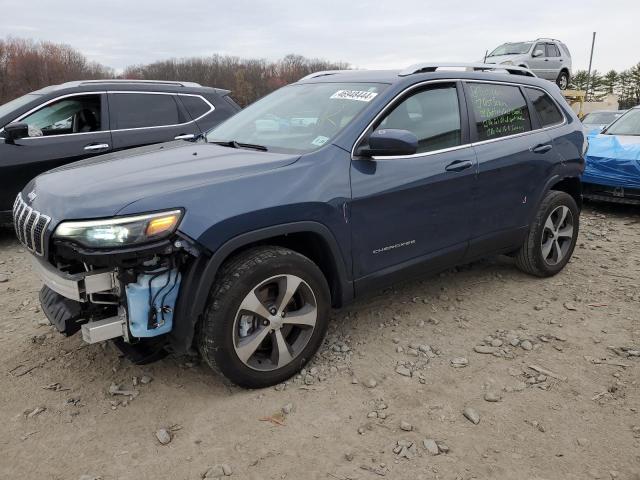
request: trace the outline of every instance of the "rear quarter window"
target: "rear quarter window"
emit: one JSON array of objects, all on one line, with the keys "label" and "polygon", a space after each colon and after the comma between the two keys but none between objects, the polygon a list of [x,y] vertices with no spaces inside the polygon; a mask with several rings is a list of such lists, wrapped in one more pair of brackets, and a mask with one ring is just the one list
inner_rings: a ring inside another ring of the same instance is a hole
[{"label": "rear quarter window", "polygon": [[545,127],[561,123],[564,121],[564,117],[553,100],[550,97],[550,96],[541,90],[530,88],[525,88],[525,92],[533,106],[539,118],[541,126]]},{"label": "rear quarter window", "polygon": [[490,140],[526,132],[531,130],[530,116],[525,99],[517,86],[482,83],[467,83],[470,98],[471,112],[471,119],[475,124],[479,141]]},{"label": "rear quarter window", "polygon": [[210,111],[211,109],[210,105],[201,97],[199,96],[183,95],[179,95],[179,97],[192,119],[195,120],[201,117]]}]

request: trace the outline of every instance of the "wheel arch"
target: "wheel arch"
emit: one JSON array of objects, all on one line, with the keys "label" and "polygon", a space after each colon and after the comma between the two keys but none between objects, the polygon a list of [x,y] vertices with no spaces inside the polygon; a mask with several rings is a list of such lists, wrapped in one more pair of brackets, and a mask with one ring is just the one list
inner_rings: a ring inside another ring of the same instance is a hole
[{"label": "wheel arch", "polygon": [[347,267],[336,240],[329,228],[319,222],[306,221],[283,224],[245,233],[237,236],[227,241],[209,257],[201,257],[197,259],[183,279],[183,283],[176,307],[176,321],[171,336],[171,343],[176,353],[187,353],[191,348],[197,324],[205,310],[209,294],[221,266],[229,259],[250,248],[262,245],[281,246],[295,251],[309,258],[318,265],[325,276],[330,287],[332,306],[339,307],[351,300],[354,295],[353,285]]},{"label": "wheel arch", "polygon": [[583,201],[582,192],[582,183],[579,177],[566,177],[561,179],[557,179],[554,183],[550,185],[548,191],[562,191],[572,196],[576,202],[577,206],[581,210]]}]

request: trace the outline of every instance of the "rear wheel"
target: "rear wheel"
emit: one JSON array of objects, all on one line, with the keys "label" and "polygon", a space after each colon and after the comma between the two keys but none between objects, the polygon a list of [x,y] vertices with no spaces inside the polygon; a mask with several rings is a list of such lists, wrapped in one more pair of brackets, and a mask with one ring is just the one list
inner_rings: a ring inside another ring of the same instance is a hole
[{"label": "rear wheel", "polygon": [[550,191],[542,201],[537,214],[523,245],[516,255],[516,264],[522,271],[536,276],[545,277],[554,275],[563,269],[570,259],[576,244],[579,228],[579,212],[576,202],[569,194],[559,191]]},{"label": "rear wheel", "polygon": [[565,90],[568,88],[569,84],[569,76],[567,72],[566,71],[562,71],[557,78],[556,82],[558,86],[561,90]]},{"label": "rear wheel", "polygon": [[209,365],[219,370],[233,382],[243,387],[256,388],[270,386],[284,381],[300,370],[319,348],[327,329],[330,307],[330,296],[327,282],[319,268],[309,259],[293,251],[278,247],[261,247],[247,251],[224,265],[212,291],[207,309],[199,333],[199,346],[202,356]]}]

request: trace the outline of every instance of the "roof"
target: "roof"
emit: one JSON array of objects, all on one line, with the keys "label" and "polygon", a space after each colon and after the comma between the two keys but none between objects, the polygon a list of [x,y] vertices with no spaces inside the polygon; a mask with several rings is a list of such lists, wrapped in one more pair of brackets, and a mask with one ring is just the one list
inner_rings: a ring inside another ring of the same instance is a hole
[{"label": "roof", "polygon": [[456,78],[498,80],[506,81],[504,79],[521,82],[526,79],[535,81],[523,83],[536,83],[537,77],[529,70],[523,67],[476,63],[437,63],[431,62],[414,64],[402,70],[335,70],[315,72],[299,80],[302,83],[349,82],[360,83],[358,82],[385,83],[393,84],[405,79],[430,77],[435,78]]},{"label": "roof", "polygon": [[31,93],[43,95],[56,92],[71,91],[119,90],[160,91],[177,93],[184,92],[191,92],[195,91],[200,93],[216,91],[220,95],[229,94],[228,90],[206,87],[194,82],[179,81],[147,80],[111,79],[103,79],[101,80],[83,80],[67,82],[62,84],[48,86]]}]

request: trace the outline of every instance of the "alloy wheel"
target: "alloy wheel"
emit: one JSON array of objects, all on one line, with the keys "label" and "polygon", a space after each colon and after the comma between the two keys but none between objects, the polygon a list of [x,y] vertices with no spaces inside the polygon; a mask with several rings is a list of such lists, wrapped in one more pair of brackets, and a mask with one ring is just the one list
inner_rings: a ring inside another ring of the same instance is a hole
[{"label": "alloy wheel", "polygon": [[563,90],[567,89],[568,85],[568,80],[566,76],[567,75],[561,75],[559,82],[559,86],[561,90]]},{"label": "alloy wheel", "polygon": [[565,258],[571,247],[575,231],[573,215],[570,209],[566,206],[559,206],[550,213],[544,225],[541,243],[542,255],[545,262],[550,265],[557,265]]},{"label": "alloy wheel", "polygon": [[236,314],[233,329],[233,345],[238,358],[247,366],[255,370],[270,371],[284,367],[293,361],[304,349],[308,343],[316,326],[318,311],[315,295],[309,285],[303,279],[294,275],[284,274],[268,278],[250,290],[242,302]]}]

